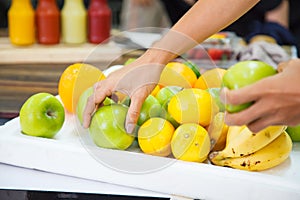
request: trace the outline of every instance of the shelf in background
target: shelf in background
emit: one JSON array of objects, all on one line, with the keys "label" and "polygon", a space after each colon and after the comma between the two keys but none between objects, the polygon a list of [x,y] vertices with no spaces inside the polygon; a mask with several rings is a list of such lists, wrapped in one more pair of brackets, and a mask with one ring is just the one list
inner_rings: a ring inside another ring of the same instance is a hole
[{"label": "shelf in background", "polygon": [[24,46],[20,47],[12,45],[7,37],[0,37],[0,118],[12,118],[17,116],[22,105],[28,97],[37,92],[47,92],[56,95],[57,93],[58,82],[61,74],[65,68],[74,63],[83,62],[91,64],[103,70],[111,65],[118,64],[123,62],[123,52],[121,48],[117,46],[112,42],[105,44],[97,45],[88,43],[76,45],[59,44],[55,45],[45,45],[35,44],[28,46]]}]

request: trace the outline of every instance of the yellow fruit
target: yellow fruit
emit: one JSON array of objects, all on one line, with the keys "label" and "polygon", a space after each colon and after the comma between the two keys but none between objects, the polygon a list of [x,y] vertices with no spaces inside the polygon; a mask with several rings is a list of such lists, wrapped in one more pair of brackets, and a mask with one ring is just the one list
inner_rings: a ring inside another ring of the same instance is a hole
[{"label": "yellow fruit", "polygon": [[105,77],[101,70],[91,65],[82,63],[77,63],[67,67],[61,75],[58,86],[58,93],[63,103],[65,108],[68,112],[73,113],[76,109],[77,103],[80,96],[82,92],[83,92],[88,88],[92,86],[98,81],[99,81],[106,78]]},{"label": "yellow fruit", "polygon": [[211,96],[207,91],[199,89],[193,88],[185,89],[179,92],[172,97],[169,103],[168,107],[168,111],[171,116],[180,124],[189,123],[196,123],[201,125],[205,127],[209,125],[211,120],[214,115],[218,110],[218,108],[216,104]]},{"label": "yellow fruit", "polygon": [[182,63],[176,62],[172,62],[168,63],[162,72],[160,77],[159,84],[160,85],[164,87],[165,86],[179,86],[185,88],[191,88],[194,84],[197,79],[196,74],[194,73],[192,69],[191,69],[186,65]]},{"label": "yellow fruit", "polygon": [[226,72],[226,70],[221,68],[216,68],[205,71],[197,80],[196,79],[194,86],[192,87],[202,89],[204,90],[210,88],[220,88],[222,83],[222,79],[224,75]]},{"label": "yellow fruit", "polygon": [[144,153],[153,155],[162,156],[167,156],[171,154],[171,149],[170,145],[173,134],[175,129],[174,128],[172,124],[168,121],[162,118],[151,118],[145,122],[140,128],[138,132],[138,142],[141,149]]},{"label": "yellow fruit", "polygon": [[224,112],[219,112],[214,116],[212,121],[208,127],[208,133],[210,137],[211,143],[211,147],[213,151],[219,151],[224,149],[226,145],[226,140],[229,126],[225,124],[224,119]]},{"label": "yellow fruit", "polygon": [[156,96],[156,95],[159,91],[160,90],[160,86],[158,85],[156,85],[156,86],[151,93],[152,96]]},{"label": "yellow fruit", "polygon": [[210,151],[210,139],[208,134],[206,130],[201,126],[197,124],[191,123],[185,123],[187,124],[180,125],[175,131],[171,142],[171,146],[172,152],[175,158],[181,160],[195,162],[202,162],[206,160],[208,155]]}]

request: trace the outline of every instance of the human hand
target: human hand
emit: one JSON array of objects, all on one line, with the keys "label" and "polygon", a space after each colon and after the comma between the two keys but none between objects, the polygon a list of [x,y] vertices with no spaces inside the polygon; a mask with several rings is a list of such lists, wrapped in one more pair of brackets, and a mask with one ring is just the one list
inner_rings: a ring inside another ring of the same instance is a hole
[{"label": "human hand", "polygon": [[88,99],[87,104],[84,111],[83,118],[83,127],[88,128],[93,114],[95,111],[106,97],[111,96],[117,91],[127,95],[131,98],[131,103],[127,115],[125,125],[126,130],[128,133],[132,133],[134,129],[139,116],[140,110],[143,103],[146,98],[152,91],[158,82],[160,77],[161,72],[165,66],[161,64],[149,62],[142,58],[138,58],[135,62],[112,73],[104,80],[97,82],[94,86],[94,93]]},{"label": "human hand", "polygon": [[300,58],[279,64],[278,69],[279,73],[273,76],[265,78],[251,85],[235,90],[229,90],[225,87],[221,92],[221,100],[227,104],[236,104],[236,105],[248,102],[253,102],[253,105],[246,109],[237,113],[226,113],[225,118],[225,122],[229,125],[247,125],[251,131],[256,132],[270,125],[283,125],[294,126],[300,123],[300,92],[299,88],[300,82],[299,76],[300,72]]}]

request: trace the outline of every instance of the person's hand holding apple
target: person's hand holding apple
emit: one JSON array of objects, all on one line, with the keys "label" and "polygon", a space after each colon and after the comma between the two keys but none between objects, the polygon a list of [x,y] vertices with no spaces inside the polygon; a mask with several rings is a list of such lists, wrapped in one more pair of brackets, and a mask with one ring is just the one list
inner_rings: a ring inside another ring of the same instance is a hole
[{"label": "person's hand holding apple", "polygon": [[294,126],[300,123],[300,111],[299,107],[300,103],[300,92],[299,88],[300,82],[299,76],[300,72],[300,59],[297,59],[278,65],[282,72],[262,79],[256,82],[235,90],[231,90],[224,88],[221,93],[221,98],[224,104],[238,105],[251,102],[252,105],[236,113],[227,112],[226,115],[225,120],[228,125],[247,125],[251,131],[256,132],[270,125],[283,125]]}]

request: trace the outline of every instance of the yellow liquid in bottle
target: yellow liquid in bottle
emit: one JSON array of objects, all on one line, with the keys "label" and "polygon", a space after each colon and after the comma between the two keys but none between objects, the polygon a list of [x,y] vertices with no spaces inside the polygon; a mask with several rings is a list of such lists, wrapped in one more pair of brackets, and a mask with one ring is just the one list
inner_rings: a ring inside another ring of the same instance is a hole
[{"label": "yellow liquid in bottle", "polygon": [[84,6],[83,0],[65,0],[65,3],[61,12],[62,34],[62,38],[63,42],[71,44],[76,44],[85,43],[87,39],[87,14],[86,10]]},{"label": "yellow liquid in bottle", "polygon": [[17,45],[30,45],[34,43],[35,43],[35,13],[30,1],[31,0],[13,0],[10,8],[8,12],[8,21],[9,37],[12,44]]}]

